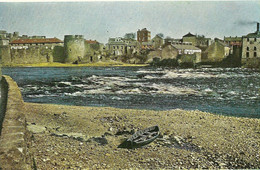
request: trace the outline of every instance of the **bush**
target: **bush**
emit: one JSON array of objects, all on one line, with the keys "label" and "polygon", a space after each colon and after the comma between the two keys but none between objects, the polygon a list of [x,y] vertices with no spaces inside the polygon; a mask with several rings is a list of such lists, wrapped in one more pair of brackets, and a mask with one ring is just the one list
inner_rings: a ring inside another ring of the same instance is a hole
[{"label": "bush", "polygon": [[167,67],[177,67],[179,66],[177,60],[175,59],[165,59],[161,60],[158,58],[154,58],[152,63],[149,64],[152,66]]}]

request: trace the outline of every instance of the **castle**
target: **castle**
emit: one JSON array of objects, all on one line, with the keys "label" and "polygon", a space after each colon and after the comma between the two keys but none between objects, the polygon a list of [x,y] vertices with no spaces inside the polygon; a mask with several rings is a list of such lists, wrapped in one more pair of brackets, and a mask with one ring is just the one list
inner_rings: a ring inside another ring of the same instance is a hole
[{"label": "castle", "polygon": [[183,36],[182,39],[175,39],[168,37],[163,39],[163,33],[158,34],[153,38],[151,38],[151,32],[145,28],[137,31],[137,39],[135,39],[135,33],[128,33],[123,37],[109,38],[108,42],[106,46],[94,40],[86,40],[83,35],[64,35],[64,41],[57,38],[47,38],[44,36],[31,36],[25,35],[19,36],[19,32],[9,33],[0,30],[0,51],[1,61],[4,65],[17,64],[51,63],[51,62],[70,63],[78,64],[81,63],[91,63],[101,61],[115,60],[128,63],[151,63],[153,59],[157,60],[172,59],[178,60],[182,62],[187,61],[197,64],[218,66],[222,65],[228,67],[239,67],[242,65],[246,67],[259,67],[260,63],[260,56],[259,37],[260,33],[259,28],[259,23],[257,23],[257,31],[241,37],[224,37],[224,40],[216,38],[212,41],[211,38],[206,38],[202,35],[194,35],[190,33]]},{"label": "castle", "polygon": [[0,31],[0,51],[1,61],[4,65],[13,64],[23,64],[46,63],[56,62],[67,63],[79,63],[86,62],[84,63],[92,62],[96,62],[102,59],[103,51],[103,45],[96,41],[92,41],[92,43],[89,43],[90,40],[85,40],[83,35],[64,35],[64,41],[57,38],[47,38],[44,36],[29,36],[25,35],[19,36],[19,32],[9,33],[5,31]]}]

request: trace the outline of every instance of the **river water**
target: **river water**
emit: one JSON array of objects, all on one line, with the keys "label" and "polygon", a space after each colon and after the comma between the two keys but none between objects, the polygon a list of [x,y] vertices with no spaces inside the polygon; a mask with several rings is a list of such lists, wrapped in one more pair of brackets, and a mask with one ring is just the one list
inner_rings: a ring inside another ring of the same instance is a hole
[{"label": "river water", "polygon": [[18,84],[21,90],[25,102],[46,103],[85,106],[96,106],[101,107],[106,106],[122,108],[146,109],[157,110],[166,110],[178,108],[188,110],[199,110],[219,114],[234,116],[260,118],[260,72],[255,70],[236,68],[229,69],[217,68],[193,69],[168,69],[145,67],[79,67],[75,68],[2,68],[3,74],[11,76]]}]

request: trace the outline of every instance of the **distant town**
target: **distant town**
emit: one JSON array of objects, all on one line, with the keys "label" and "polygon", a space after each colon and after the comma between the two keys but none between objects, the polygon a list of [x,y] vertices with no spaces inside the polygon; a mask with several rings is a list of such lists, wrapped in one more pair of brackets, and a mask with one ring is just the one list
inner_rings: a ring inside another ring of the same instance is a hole
[{"label": "distant town", "polygon": [[190,32],[178,39],[167,36],[165,37],[163,33],[158,33],[152,39],[151,32],[146,28],[140,29],[135,33],[127,33],[121,37],[111,37],[105,45],[95,40],[86,40],[83,35],[64,35],[64,41],[57,38],[46,38],[46,36],[37,36],[19,35],[19,32],[9,33],[3,30],[0,31],[0,54],[3,65],[18,64],[52,63],[52,62],[77,64],[103,62],[114,61],[133,64],[149,64],[155,66],[191,67],[237,67],[260,68],[260,36],[259,23],[256,23],[256,31],[247,35],[231,37],[226,35],[223,39],[217,38],[213,39],[200,35],[194,34]]}]

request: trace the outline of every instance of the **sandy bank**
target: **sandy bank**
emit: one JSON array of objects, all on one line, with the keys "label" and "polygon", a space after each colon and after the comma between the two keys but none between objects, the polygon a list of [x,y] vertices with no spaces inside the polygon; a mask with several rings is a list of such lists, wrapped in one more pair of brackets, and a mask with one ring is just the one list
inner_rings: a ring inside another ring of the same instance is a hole
[{"label": "sandy bank", "polygon": [[[215,115],[198,111],[185,111],[181,110],[161,111],[138,110],[122,109],[102,107],[84,107],[57,105],[39,104],[25,103],[25,110],[28,128],[32,133],[29,151],[34,157],[38,169],[47,169],[106,168],[211,168],[260,168],[259,160],[260,120],[256,119],[229,117]],[[131,135],[131,131],[145,128],[154,125],[159,125],[162,136],[146,147],[131,150],[116,148],[123,140]]]},{"label": "sandy bank", "polygon": [[28,64],[11,64],[1,65],[4,67],[100,67],[111,66],[115,67],[122,66],[147,66],[147,64],[129,64],[120,62],[116,62],[110,61],[112,62],[99,62],[93,63],[79,64],[57,63],[56,62],[50,63],[46,63]]}]

